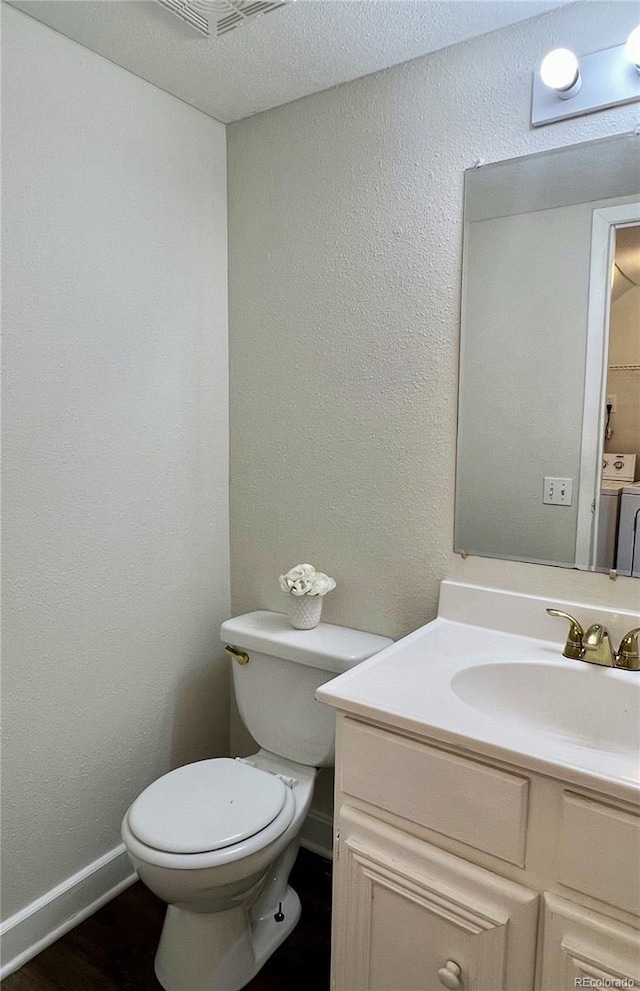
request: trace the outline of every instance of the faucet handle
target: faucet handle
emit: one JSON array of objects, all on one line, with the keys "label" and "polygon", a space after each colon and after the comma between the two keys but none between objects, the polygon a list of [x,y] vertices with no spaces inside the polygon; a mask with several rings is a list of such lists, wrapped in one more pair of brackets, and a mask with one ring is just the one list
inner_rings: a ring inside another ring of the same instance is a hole
[{"label": "faucet handle", "polygon": [[638,636],[640,633],[640,627],[631,630],[624,635],[620,643],[619,649],[615,657],[615,667],[636,671],[640,669],[640,654],[638,642]]},{"label": "faucet handle", "polygon": [[569,621],[570,627],[563,653],[564,656],[573,659],[582,660],[585,654],[585,650],[583,642],[584,634],[584,630],[578,621],[572,616],[565,612],[547,607],[546,611],[549,615],[565,619]]}]

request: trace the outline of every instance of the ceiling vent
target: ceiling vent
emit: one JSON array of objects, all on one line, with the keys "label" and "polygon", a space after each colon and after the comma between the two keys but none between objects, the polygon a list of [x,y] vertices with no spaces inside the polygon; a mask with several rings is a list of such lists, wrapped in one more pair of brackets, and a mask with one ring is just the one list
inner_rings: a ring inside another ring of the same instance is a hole
[{"label": "ceiling vent", "polygon": [[158,0],[158,2],[205,35],[210,35],[214,24],[217,37],[237,27],[249,19],[268,12],[285,5],[286,0]]}]

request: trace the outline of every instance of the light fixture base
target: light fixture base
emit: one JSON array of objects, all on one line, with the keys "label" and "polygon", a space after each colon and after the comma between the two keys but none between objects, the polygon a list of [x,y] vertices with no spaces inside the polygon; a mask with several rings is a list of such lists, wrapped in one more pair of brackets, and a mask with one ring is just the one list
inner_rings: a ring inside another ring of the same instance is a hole
[{"label": "light fixture base", "polygon": [[574,82],[571,86],[565,89],[555,90],[559,98],[563,100],[569,100],[574,98],[580,91],[582,87],[582,75],[578,72]]},{"label": "light fixture base", "polygon": [[640,100],[640,75],[625,54],[625,44],[588,55],[580,58],[580,77],[582,85],[575,94],[570,96],[568,91],[563,94],[548,87],[543,83],[539,72],[534,73],[533,86],[531,124],[536,127],[557,121]]}]

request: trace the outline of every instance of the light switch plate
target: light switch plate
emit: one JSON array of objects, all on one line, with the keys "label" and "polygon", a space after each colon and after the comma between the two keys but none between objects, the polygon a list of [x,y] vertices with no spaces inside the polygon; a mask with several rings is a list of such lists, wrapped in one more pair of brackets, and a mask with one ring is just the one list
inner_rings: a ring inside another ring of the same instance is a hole
[{"label": "light switch plate", "polygon": [[573,480],[570,478],[544,477],[543,496],[543,503],[553,505],[570,506],[572,503],[572,490]]}]

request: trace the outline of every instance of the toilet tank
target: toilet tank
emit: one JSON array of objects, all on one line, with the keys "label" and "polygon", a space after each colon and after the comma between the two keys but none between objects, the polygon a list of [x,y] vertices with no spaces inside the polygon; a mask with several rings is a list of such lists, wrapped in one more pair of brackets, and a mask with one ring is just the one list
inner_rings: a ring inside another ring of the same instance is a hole
[{"label": "toilet tank", "polygon": [[334,763],[334,710],[314,700],[315,689],[393,643],[392,639],[324,623],[311,630],[294,630],[284,614],[257,611],[227,620],[221,625],[221,638],[224,643],[248,654],[249,662],[241,665],[235,657],[232,662],[234,689],[241,718],[255,740],[264,749],[298,763],[315,767],[329,766]]}]

